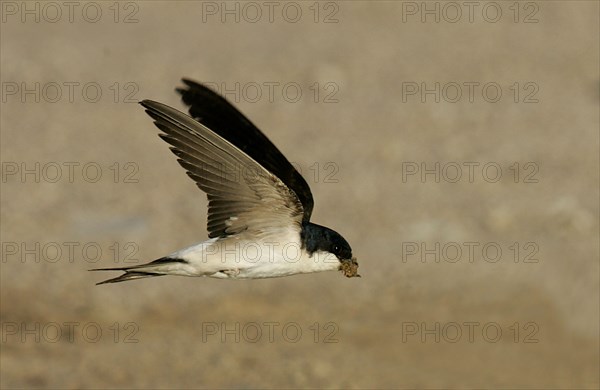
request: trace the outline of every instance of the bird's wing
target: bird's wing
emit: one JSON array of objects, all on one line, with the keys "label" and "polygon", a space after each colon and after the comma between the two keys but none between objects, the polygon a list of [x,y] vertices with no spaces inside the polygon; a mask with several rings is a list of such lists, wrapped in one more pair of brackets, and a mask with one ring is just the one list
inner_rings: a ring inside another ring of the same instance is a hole
[{"label": "bird's wing", "polygon": [[312,194],[309,186],[302,176],[264,134],[240,112],[224,98],[207,87],[190,80],[185,79],[181,80],[187,87],[175,89],[182,95],[183,102],[189,106],[189,112],[192,117],[240,149],[270,172],[276,176],[289,188],[295,192],[303,207],[303,221],[308,222],[311,216],[314,204]]},{"label": "bird's wing", "polygon": [[297,228],[299,232],[304,210],[297,196],[278,178],[233,144],[187,115],[166,105],[145,99],[140,103],[154,120],[155,125],[165,134],[158,135],[172,146],[171,151],[178,157],[178,161],[201,190],[206,193],[209,201],[208,224],[209,237],[220,237],[239,233],[246,231],[259,237],[277,233],[283,229]]}]

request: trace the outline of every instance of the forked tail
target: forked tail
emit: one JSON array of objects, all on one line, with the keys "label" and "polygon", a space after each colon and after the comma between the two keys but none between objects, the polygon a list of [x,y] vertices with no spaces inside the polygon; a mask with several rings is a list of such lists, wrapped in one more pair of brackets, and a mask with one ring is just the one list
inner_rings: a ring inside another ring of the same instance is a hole
[{"label": "forked tail", "polygon": [[187,263],[186,260],[166,257],[164,257],[146,264],[127,267],[108,268],[92,269],[88,271],[124,271],[125,273],[117,277],[102,281],[95,284],[98,285],[109,283],[114,283],[151,277],[167,275],[174,265],[181,265],[181,263]]}]

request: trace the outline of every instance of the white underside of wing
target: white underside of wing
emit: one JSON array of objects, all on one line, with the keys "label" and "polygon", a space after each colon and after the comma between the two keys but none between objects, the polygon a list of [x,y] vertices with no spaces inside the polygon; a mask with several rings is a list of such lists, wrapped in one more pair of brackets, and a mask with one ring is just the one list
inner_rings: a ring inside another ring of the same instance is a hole
[{"label": "white underside of wing", "polygon": [[174,263],[160,266],[158,272],[166,274],[188,276],[204,276],[217,278],[246,279],[278,277],[339,269],[340,262],[333,254],[326,252],[315,252],[311,257],[302,247],[297,229],[290,229],[277,235],[269,235],[263,239],[251,240],[243,234],[222,238],[211,239],[173,253],[169,257],[183,259],[187,263]]}]

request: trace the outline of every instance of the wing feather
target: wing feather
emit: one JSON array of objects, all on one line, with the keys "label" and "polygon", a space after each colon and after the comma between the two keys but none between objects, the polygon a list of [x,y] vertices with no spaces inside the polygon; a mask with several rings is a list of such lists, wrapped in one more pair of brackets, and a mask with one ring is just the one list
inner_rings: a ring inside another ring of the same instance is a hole
[{"label": "wing feather", "polygon": [[223,97],[203,85],[187,79],[182,79],[185,87],[175,89],[181,94],[183,102],[189,106],[189,112],[192,117],[234,145],[245,153],[268,171],[275,175],[289,188],[296,194],[303,207],[303,221],[308,222],[311,216],[314,203],[310,187],[301,175],[267,137],[249,120]]},{"label": "wing feather", "polygon": [[296,193],[276,176],[233,144],[187,115],[164,104],[144,99],[141,103],[153,119],[155,124],[163,133],[158,135],[166,142],[171,145],[170,149],[178,158],[179,164],[185,169],[188,176],[194,180],[199,188],[206,193],[209,201],[207,227],[210,237],[220,237],[238,233],[247,230],[256,235],[262,236],[292,227],[300,232],[300,226],[305,212],[302,204]]}]

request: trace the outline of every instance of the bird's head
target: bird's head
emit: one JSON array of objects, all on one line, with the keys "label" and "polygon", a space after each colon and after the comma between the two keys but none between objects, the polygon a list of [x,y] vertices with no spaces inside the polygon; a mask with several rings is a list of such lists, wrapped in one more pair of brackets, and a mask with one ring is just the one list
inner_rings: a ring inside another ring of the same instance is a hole
[{"label": "bird's head", "polygon": [[348,277],[361,276],[357,274],[358,265],[357,261],[352,255],[352,250],[348,242],[338,233],[332,229],[311,223],[304,223],[302,233],[303,242],[307,251],[311,254],[318,251],[331,253],[340,261],[339,269]]}]

